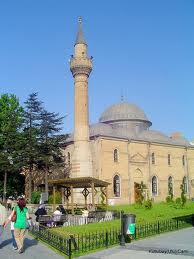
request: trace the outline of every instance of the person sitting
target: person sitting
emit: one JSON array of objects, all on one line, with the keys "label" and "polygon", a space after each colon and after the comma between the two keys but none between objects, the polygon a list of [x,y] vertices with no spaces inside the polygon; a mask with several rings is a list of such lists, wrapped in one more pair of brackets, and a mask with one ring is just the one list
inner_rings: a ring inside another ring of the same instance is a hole
[{"label": "person sitting", "polygon": [[83,209],[82,212],[83,224],[87,224],[88,222],[88,216],[89,212],[86,207],[85,209],[84,207],[84,211]]},{"label": "person sitting", "polygon": [[59,225],[62,213],[63,212],[61,212],[59,207],[58,206],[54,212],[53,211],[53,216],[54,226],[55,226]]},{"label": "person sitting", "polygon": [[60,212],[64,215],[67,215],[67,212],[63,206],[64,205],[59,205]]},{"label": "person sitting", "polygon": [[43,215],[47,215],[47,210],[46,212],[45,206],[46,205],[43,204],[39,205],[39,206],[36,212],[35,211],[36,221],[37,223],[39,221],[39,217]]}]

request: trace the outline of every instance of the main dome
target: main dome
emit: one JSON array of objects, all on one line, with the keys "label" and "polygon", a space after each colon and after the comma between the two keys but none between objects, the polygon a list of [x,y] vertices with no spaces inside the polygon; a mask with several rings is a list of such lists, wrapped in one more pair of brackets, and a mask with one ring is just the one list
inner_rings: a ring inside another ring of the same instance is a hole
[{"label": "main dome", "polygon": [[146,122],[151,125],[152,124],[148,119],[143,110],[142,110],[134,104],[130,104],[126,102],[122,102],[122,103],[115,104],[106,109],[102,114],[99,120],[99,122],[107,123],[123,121],[141,121]]}]

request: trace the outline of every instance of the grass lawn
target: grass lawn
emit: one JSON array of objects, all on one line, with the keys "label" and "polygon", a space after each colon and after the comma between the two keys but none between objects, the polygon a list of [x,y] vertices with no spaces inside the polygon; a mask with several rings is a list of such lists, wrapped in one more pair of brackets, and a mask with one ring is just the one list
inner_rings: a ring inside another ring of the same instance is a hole
[{"label": "grass lawn", "polygon": [[[121,211],[122,210],[126,213],[131,213],[136,215],[136,223],[139,224],[149,223],[154,222],[160,220],[170,219],[174,217],[187,215],[192,214],[194,214],[194,202],[188,201],[185,206],[184,208],[180,208],[178,209],[171,205],[164,203],[159,203],[153,204],[153,206],[151,210],[150,210],[143,208],[137,207],[137,205],[127,205],[113,206],[109,207],[109,210],[117,210]],[[57,228],[53,228],[51,231],[64,236],[71,234],[82,234],[91,232],[102,231],[108,230],[121,227],[120,226],[120,220],[113,220],[115,221],[110,221],[85,225],[77,226],[65,227]]]}]

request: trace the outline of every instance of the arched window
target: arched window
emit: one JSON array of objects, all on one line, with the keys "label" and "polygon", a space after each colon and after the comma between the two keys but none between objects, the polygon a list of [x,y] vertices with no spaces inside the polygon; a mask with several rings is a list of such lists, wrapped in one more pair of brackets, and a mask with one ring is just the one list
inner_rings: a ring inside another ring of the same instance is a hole
[{"label": "arched window", "polygon": [[185,195],[188,191],[188,185],[186,176],[184,177],[183,178],[183,188]]},{"label": "arched window", "polygon": [[173,195],[173,180],[171,176],[168,178],[168,193],[169,195]]},{"label": "arched window", "polygon": [[169,153],[168,156],[168,165],[171,165],[171,157]]},{"label": "arched window", "polygon": [[68,165],[72,164],[71,163],[71,158],[70,153],[69,151],[67,155]]},{"label": "arched window", "polygon": [[113,186],[114,196],[116,197],[120,197],[120,177],[117,175],[115,175],[113,179]]},{"label": "arched window", "polygon": [[154,176],[152,178],[152,195],[155,196],[158,194],[158,189],[157,178],[158,177]]},{"label": "arched window", "polygon": [[153,153],[151,154],[152,164],[155,164],[155,153]]},{"label": "arched window", "polygon": [[118,162],[118,150],[116,148],[114,151],[114,162]]},{"label": "arched window", "polygon": [[185,166],[185,156],[183,154],[182,159],[182,165]]}]

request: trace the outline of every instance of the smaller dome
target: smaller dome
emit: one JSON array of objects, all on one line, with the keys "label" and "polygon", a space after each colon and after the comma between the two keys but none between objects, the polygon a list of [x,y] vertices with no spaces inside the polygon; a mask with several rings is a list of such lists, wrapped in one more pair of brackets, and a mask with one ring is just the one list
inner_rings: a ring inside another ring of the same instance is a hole
[{"label": "smaller dome", "polygon": [[104,122],[109,123],[107,122],[124,121],[143,121],[148,122],[151,126],[151,122],[148,119],[144,112],[138,107],[134,104],[130,104],[126,102],[122,102],[122,103],[115,104],[106,109],[102,114],[99,120],[99,122]]},{"label": "smaller dome", "polygon": [[107,124],[103,123],[95,123],[97,124],[90,125],[90,136],[101,135],[109,135],[107,136],[113,135],[113,130],[111,126]]}]

